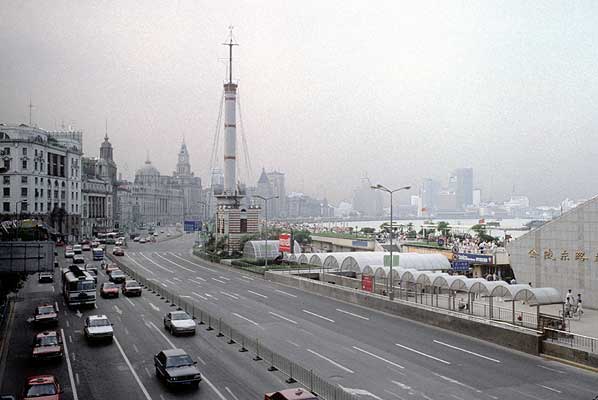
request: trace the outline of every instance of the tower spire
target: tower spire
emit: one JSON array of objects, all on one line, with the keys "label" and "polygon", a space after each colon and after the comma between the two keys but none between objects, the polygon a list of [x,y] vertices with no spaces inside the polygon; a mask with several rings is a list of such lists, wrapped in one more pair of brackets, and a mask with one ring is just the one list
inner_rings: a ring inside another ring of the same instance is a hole
[{"label": "tower spire", "polygon": [[107,118],[105,118],[105,141],[108,141],[108,135],[107,131],[108,133],[107,122]]},{"label": "tower spire", "polygon": [[29,126],[32,126],[32,110],[34,107],[33,103],[32,105],[32,100],[30,95],[30,100],[28,105],[29,111]]},{"label": "tower spire", "polygon": [[229,47],[229,69],[228,67],[229,73],[229,82],[227,83],[232,83],[232,50],[233,46],[238,46],[238,44],[234,43],[233,40],[233,34],[232,32],[234,27],[232,26],[233,25],[229,26],[229,41],[228,43],[224,43],[222,44]]}]

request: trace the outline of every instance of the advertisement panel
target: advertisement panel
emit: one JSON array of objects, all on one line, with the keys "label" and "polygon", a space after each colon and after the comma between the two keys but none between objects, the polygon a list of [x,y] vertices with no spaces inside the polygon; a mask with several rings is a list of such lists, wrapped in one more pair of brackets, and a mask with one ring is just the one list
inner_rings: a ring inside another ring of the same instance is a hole
[{"label": "advertisement panel", "polygon": [[184,231],[186,232],[190,232],[201,231],[202,222],[201,221],[191,220],[185,220],[184,223]]},{"label": "advertisement panel", "polygon": [[491,255],[485,255],[469,253],[459,253],[458,252],[457,257],[458,260],[467,261],[471,263],[478,264],[493,264],[493,256]]},{"label": "advertisement panel", "polygon": [[286,253],[291,253],[291,234],[287,233],[281,233],[279,236],[279,252]]},{"label": "advertisement panel", "polygon": [[452,269],[456,271],[469,271],[469,265],[470,265],[469,261],[465,260],[460,260],[456,261],[453,261],[452,264]]},{"label": "advertisement panel", "polygon": [[361,286],[362,290],[370,292],[373,292],[373,277],[370,275],[362,275],[362,284]]}]

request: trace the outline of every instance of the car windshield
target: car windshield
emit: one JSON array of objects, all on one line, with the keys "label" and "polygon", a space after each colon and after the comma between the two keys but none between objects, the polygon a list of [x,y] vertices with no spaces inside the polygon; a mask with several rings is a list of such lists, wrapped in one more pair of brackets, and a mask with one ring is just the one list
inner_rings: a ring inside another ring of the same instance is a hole
[{"label": "car windshield", "polygon": [[122,276],[124,275],[122,271],[118,270],[115,270],[112,272],[112,276]]},{"label": "car windshield", "polygon": [[96,288],[96,286],[94,282],[92,281],[77,281],[76,284],[76,290],[80,291],[95,290]]},{"label": "car windshield", "polygon": [[58,344],[58,340],[57,336],[53,335],[49,335],[51,336],[46,336],[38,337],[36,343],[37,345],[44,346],[53,346]]},{"label": "car windshield", "polygon": [[38,397],[52,395],[58,394],[56,392],[56,387],[50,383],[45,384],[34,384],[28,386],[25,392],[25,397]]},{"label": "car windshield", "polygon": [[126,281],[126,286],[129,287],[137,287],[140,285],[135,281],[128,281],[127,283]]},{"label": "car windshield", "polygon": [[103,289],[107,289],[118,288],[118,286],[116,284],[112,283],[104,283],[103,287],[105,288]]},{"label": "car windshield", "polygon": [[93,319],[89,321],[89,325],[90,327],[94,327],[109,326],[110,324],[108,320],[106,319]]},{"label": "car windshield", "polygon": [[172,320],[186,320],[191,319],[189,315],[185,313],[175,313],[173,314],[172,315]]},{"label": "car windshield", "polygon": [[38,314],[45,314],[54,313],[55,311],[53,306],[40,306],[42,307],[38,307]]},{"label": "car windshield", "polygon": [[178,367],[192,365],[193,361],[190,356],[186,355],[182,355],[178,356],[168,357],[166,364],[166,367]]}]

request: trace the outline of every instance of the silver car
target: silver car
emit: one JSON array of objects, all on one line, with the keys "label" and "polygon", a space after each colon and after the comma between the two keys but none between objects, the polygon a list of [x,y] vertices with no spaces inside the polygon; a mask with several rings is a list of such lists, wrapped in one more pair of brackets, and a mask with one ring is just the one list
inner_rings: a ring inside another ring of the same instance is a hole
[{"label": "silver car", "polygon": [[189,316],[185,311],[179,310],[181,311],[172,311],[167,313],[164,318],[164,325],[165,329],[170,331],[172,335],[183,334],[187,334],[194,335],[196,332],[196,323],[191,316]]},{"label": "silver car", "polygon": [[105,340],[112,341],[114,332],[112,325],[108,319],[105,315],[93,315],[86,318],[84,331],[85,337],[89,340]]}]

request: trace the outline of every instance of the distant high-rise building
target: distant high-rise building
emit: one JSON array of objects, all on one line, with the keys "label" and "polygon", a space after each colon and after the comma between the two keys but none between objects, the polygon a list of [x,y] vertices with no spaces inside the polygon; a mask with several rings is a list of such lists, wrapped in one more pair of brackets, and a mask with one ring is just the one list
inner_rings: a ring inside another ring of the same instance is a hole
[{"label": "distant high-rise building", "polygon": [[381,192],[377,190],[372,190],[370,180],[362,177],[360,186],[355,189],[353,199],[353,209],[364,216],[383,216],[383,201]]},{"label": "distant high-rise building", "polygon": [[481,203],[481,189],[476,188],[473,192],[473,198],[472,203],[475,207],[479,207]]},{"label": "distant high-rise building", "polygon": [[449,179],[449,192],[454,192],[456,197],[456,205],[458,209],[462,209],[473,204],[473,168],[457,168],[451,175]]},{"label": "distant high-rise building", "polygon": [[421,193],[422,215],[434,215],[438,207],[439,195],[441,188],[440,183],[432,179],[428,178],[423,181]]},{"label": "distant high-rise building", "polygon": [[273,201],[273,211],[272,215],[275,217],[282,217],[286,216],[286,195],[285,178],[285,174],[277,171],[267,173],[267,176],[272,188],[273,195],[279,197]]}]

